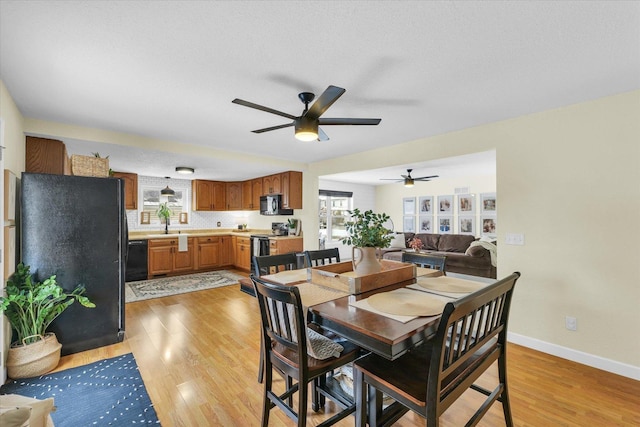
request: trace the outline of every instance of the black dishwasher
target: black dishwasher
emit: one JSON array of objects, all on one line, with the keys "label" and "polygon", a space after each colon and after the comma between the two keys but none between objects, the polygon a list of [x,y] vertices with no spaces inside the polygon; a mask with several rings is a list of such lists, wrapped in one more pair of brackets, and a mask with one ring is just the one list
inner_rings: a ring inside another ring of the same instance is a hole
[{"label": "black dishwasher", "polygon": [[148,240],[129,240],[128,249],[128,255],[126,267],[126,282],[143,280],[147,280],[147,267],[148,245]]}]

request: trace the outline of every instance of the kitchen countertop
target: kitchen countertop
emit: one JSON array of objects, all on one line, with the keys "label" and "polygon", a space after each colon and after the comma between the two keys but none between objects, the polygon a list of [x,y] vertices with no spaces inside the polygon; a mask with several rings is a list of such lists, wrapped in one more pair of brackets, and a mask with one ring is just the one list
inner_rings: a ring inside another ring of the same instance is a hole
[{"label": "kitchen countertop", "polygon": [[246,231],[242,231],[235,229],[212,229],[206,230],[194,229],[192,230],[179,230],[169,231],[169,234],[164,234],[164,230],[155,230],[133,231],[129,232],[129,240],[175,238],[182,234],[192,237],[223,236],[227,236],[231,235],[235,236],[248,237],[255,234],[268,235],[270,239],[280,240],[302,238],[302,236],[280,236],[272,235],[270,230],[250,229]]}]

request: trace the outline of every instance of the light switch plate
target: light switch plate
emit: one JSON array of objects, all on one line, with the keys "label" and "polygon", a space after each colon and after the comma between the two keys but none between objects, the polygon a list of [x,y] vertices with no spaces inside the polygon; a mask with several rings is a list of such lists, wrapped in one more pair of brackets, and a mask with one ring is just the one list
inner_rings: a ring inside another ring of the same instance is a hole
[{"label": "light switch plate", "polygon": [[506,236],[505,243],[509,245],[524,245],[524,234],[520,233],[507,233]]}]

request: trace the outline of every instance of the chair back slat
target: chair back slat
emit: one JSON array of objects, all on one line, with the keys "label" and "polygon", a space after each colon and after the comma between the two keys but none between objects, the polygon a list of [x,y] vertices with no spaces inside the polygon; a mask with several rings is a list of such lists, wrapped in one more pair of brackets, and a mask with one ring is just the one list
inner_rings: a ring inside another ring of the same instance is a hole
[{"label": "chair back slat", "polygon": [[338,248],[331,248],[327,249],[315,250],[309,251],[305,251],[305,259],[307,267],[310,267],[340,262],[340,257]]},{"label": "chair back slat", "polygon": [[520,274],[516,272],[507,277],[446,305],[433,344],[427,388],[427,400],[439,401],[444,409],[460,395],[483,373],[487,366],[495,361],[504,350],[509,309],[514,286]]}]

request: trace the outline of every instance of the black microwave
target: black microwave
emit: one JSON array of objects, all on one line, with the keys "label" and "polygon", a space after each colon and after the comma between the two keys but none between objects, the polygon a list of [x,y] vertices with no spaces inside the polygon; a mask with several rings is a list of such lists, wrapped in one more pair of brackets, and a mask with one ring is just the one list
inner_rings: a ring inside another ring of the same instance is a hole
[{"label": "black microwave", "polygon": [[293,215],[293,209],[286,209],[282,208],[282,194],[275,194],[273,195],[260,196],[260,214],[265,215]]}]

